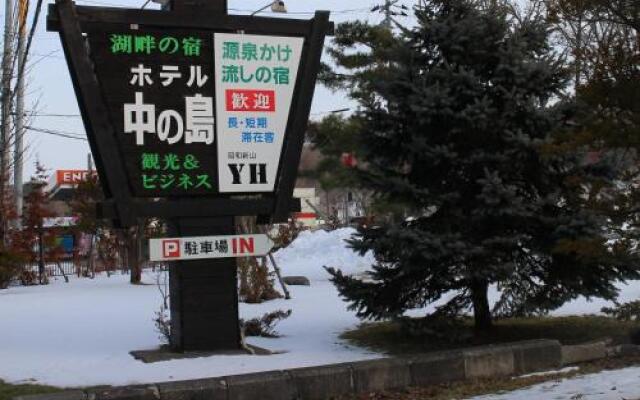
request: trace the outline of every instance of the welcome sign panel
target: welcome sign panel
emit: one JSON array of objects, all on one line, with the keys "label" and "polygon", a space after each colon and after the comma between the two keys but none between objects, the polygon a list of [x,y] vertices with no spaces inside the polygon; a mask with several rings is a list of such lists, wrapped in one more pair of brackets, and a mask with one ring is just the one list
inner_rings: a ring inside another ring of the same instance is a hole
[{"label": "welcome sign panel", "polygon": [[225,193],[274,192],[295,87],[297,79],[303,45],[303,38],[215,33],[214,38],[215,77],[218,142],[218,164],[220,192]]}]

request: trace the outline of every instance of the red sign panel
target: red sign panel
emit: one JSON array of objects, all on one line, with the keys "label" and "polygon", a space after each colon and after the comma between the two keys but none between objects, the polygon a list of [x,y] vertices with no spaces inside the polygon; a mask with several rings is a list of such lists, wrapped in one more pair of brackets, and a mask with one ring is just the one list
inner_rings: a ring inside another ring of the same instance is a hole
[{"label": "red sign panel", "polygon": [[235,112],[275,112],[276,108],[275,99],[275,91],[271,90],[252,90],[230,89],[225,91],[226,97],[226,111]]},{"label": "red sign panel", "polygon": [[164,258],[180,258],[181,254],[180,240],[162,240],[162,250]]},{"label": "red sign panel", "polygon": [[81,183],[87,180],[87,177],[91,174],[95,174],[95,171],[81,170],[56,170],[56,181],[57,185],[76,185]]}]

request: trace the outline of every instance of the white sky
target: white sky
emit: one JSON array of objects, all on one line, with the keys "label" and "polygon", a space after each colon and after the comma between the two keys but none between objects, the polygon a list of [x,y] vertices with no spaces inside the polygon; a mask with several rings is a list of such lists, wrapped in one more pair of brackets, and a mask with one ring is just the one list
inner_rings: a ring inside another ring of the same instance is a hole
[{"label": "white sky", "polygon": [[[31,50],[31,61],[33,66],[27,78],[28,94],[26,104],[27,110],[35,110],[41,114],[80,114],[57,33],[46,32],[46,19],[47,9],[45,3]],[[28,131],[26,137],[25,182],[33,174],[35,161],[40,160],[49,170],[62,169],[86,169],[89,147],[85,142],[32,131]],[[381,15],[369,12],[373,6],[385,2],[383,0],[285,0],[289,13],[284,17],[295,18],[310,18],[315,10],[332,10],[331,20],[337,23],[357,19],[368,20],[373,23],[381,21]],[[312,118],[320,116],[325,111],[354,107],[343,93],[334,94],[318,85],[312,108]],[[80,117],[54,117],[41,115],[33,118],[30,125],[40,128],[84,134],[84,128]],[[256,10],[267,4],[270,0],[229,0],[230,14],[245,14],[251,10]],[[78,5],[140,7],[145,0],[77,0]],[[412,0],[403,0],[405,5],[410,6],[416,2]],[[265,11],[264,16],[282,16]],[[150,4],[148,8],[158,8],[156,4]],[[35,6],[35,0],[31,0],[32,10]]]}]

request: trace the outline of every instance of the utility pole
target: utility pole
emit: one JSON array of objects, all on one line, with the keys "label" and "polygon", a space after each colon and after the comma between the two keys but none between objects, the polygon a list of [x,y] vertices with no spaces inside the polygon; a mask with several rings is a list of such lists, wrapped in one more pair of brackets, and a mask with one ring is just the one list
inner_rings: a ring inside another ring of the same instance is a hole
[{"label": "utility pole", "polygon": [[[407,16],[408,7],[403,4],[398,5],[399,0],[385,0],[383,5],[377,5],[370,11],[375,12],[379,12],[384,14],[384,18],[379,25],[387,28],[391,30],[392,28],[392,22],[399,26],[401,25],[394,19],[394,16]],[[394,8],[398,10],[399,11],[394,11]]]},{"label": "utility pole", "polygon": [[2,61],[2,73],[1,92],[2,100],[0,115],[1,122],[0,131],[0,245],[4,245],[6,236],[7,219],[6,216],[8,211],[5,204],[9,169],[9,150],[11,135],[11,82],[13,66],[13,0],[5,0],[5,16],[4,39],[4,45]]},{"label": "utility pole", "polygon": [[14,161],[14,188],[16,207],[16,226],[21,227],[21,220],[23,212],[23,157],[24,147],[23,142],[25,121],[24,98],[25,94],[24,75],[26,60],[26,23],[28,11],[28,0],[20,0],[19,4],[18,39],[18,50],[17,54],[18,60],[18,72],[16,90],[16,123]]},{"label": "utility pole", "polygon": [[391,0],[385,0],[384,11],[385,17],[382,23],[382,25],[390,29],[391,27],[392,17],[391,19],[392,13],[391,8],[392,4],[393,4]]}]

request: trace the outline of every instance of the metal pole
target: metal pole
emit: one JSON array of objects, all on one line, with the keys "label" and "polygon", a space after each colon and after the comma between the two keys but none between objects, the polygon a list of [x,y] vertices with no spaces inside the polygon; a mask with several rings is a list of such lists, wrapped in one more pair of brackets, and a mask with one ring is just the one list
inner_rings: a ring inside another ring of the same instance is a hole
[{"label": "metal pole", "polygon": [[18,44],[18,71],[22,71],[18,75],[17,80],[16,93],[16,132],[14,156],[14,188],[16,207],[16,226],[20,228],[23,211],[23,151],[24,153],[23,141],[25,121],[24,98],[25,94],[24,75],[26,60],[26,16],[28,9],[28,2],[20,1]]},{"label": "metal pole", "polygon": [[273,1],[272,3],[270,3],[256,11],[251,14],[250,15],[250,16],[254,16],[259,13],[263,11],[273,5]]},{"label": "metal pole", "polygon": [[[0,136],[0,203],[5,201],[9,168],[9,154],[11,123],[10,124],[11,102],[11,82],[13,62],[13,0],[5,0],[5,17],[4,40],[4,47],[2,61],[2,78],[1,87],[2,102]],[[3,204],[0,208],[0,245],[3,245],[5,241],[5,233],[7,224],[5,216],[6,210]]]},{"label": "metal pole", "polygon": [[45,265],[44,254],[43,231],[43,227],[41,222],[38,228],[38,249],[39,253],[38,262],[38,269],[39,283],[42,284],[45,282]]}]

